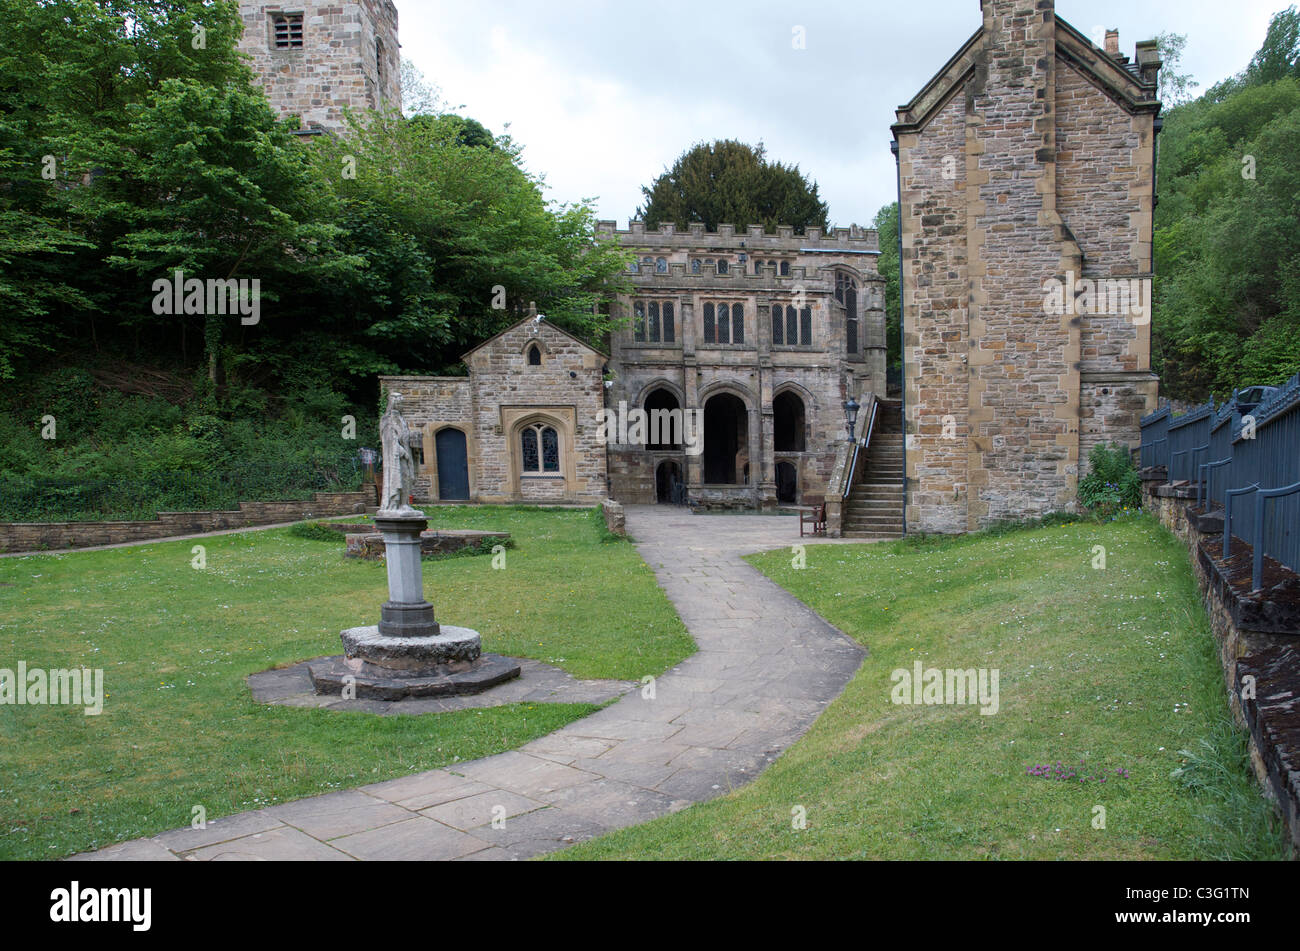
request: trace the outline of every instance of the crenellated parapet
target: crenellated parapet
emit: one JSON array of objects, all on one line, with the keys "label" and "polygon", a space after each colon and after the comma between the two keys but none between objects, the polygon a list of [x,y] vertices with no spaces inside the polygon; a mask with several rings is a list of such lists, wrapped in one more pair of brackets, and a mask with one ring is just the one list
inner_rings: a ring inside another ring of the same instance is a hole
[{"label": "crenellated parapet", "polygon": [[684,231],[669,222],[655,229],[648,229],[643,221],[632,219],[627,229],[618,229],[615,220],[601,220],[596,223],[596,234],[612,236],[628,247],[650,247],[686,250],[696,248],[784,252],[833,252],[879,254],[878,232],[856,226],[834,228],[824,235],[821,228],[809,228],[803,235],[796,235],[793,226],[778,226],[775,233],[768,233],[761,224],[738,230],[733,224],[719,224],[716,231],[706,231],[703,223],[693,223]]}]

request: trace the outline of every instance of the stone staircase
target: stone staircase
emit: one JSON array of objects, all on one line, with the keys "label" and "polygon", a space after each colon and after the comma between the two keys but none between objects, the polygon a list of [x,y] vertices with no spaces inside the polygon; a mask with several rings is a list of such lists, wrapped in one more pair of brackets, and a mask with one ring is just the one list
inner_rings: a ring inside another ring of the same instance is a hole
[{"label": "stone staircase", "polygon": [[845,537],[879,538],[895,538],[903,536],[904,526],[903,464],[904,442],[901,402],[881,400],[876,424],[861,476],[854,483],[844,508],[843,533]]}]

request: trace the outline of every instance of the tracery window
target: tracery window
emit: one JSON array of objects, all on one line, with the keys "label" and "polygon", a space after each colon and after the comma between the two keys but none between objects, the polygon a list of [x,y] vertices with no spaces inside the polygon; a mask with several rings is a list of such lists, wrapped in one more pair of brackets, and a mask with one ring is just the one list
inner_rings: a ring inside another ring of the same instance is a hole
[{"label": "tracery window", "polygon": [[844,305],[846,316],[846,353],[853,354],[858,353],[858,312],[857,299],[858,285],[856,280],[849,274],[839,272],[836,276],[836,299]]},{"label": "tracery window", "polygon": [[666,343],[675,343],[675,309],[672,301],[645,301],[639,300],[634,302],[634,338],[635,342]]},{"label": "tracery window", "polygon": [[526,475],[538,475],[560,473],[558,432],[552,427],[539,423],[528,426],[521,431],[521,472]]},{"label": "tracery window", "polygon": [[791,305],[776,305],[772,306],[772,341],[774,345],[797,346],[812,346],[812,307],[797,308]]},{"label": "tracery window", "polygon": [[707,302],[703,307],[704,339],[706,343],[744,343],[744,305],[740,303],[732,304]]}]

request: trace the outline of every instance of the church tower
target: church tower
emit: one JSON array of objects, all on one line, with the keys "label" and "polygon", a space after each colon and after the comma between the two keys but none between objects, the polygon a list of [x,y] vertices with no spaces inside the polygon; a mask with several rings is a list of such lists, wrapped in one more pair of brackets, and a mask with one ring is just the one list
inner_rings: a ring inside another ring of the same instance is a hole
[{"label": "church tower", "polygon": [[349,3],[308,0],[274,3],[257,0],[239,0],[244,32],[238,48],[251,58],[252,65],[261,78],[272,105],[284,115],[299,115],[303,129],[341,130],[344,126],[343,111],[346,106],[356,111],[401,108],[398,13],[392,0],[355,0]]}]

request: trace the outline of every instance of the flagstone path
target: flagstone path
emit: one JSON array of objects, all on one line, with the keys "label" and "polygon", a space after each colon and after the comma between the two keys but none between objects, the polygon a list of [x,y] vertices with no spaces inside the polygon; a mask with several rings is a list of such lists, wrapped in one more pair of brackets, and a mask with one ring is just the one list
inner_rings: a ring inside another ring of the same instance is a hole
[{"label": "flagstone path", "polygon": [[[694,515],[677,507],[629,506],[627,529],[698,645],[698,652],[655,679],[653,686],[632,691],[612,706],[507,753],[354,789],[304,799],[209,822],[205,829],[181,829],[73,857],[79,860],[482,860],[527,858],[679,810],[747,784],[806,731],[859,668],[865,650],[741,559],[744,554],[800,544],[797,518],[780,516]],[[618,611],[618,605],[593,601],[592,610]]]}]

